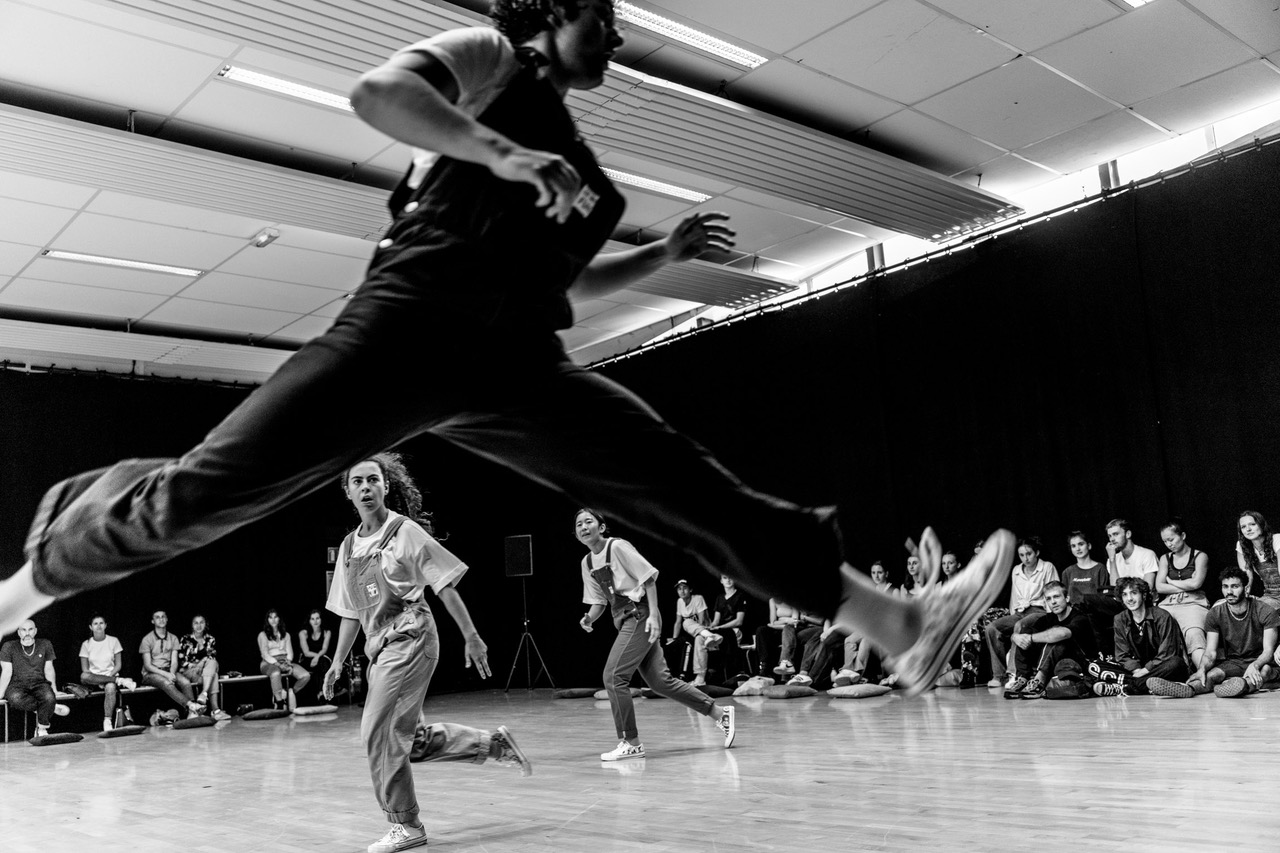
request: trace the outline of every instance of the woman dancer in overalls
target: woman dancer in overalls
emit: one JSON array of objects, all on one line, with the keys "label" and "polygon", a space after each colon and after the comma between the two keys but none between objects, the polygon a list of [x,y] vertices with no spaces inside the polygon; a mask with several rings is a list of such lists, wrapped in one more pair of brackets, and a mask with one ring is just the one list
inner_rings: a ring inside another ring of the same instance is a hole
[{"label": "woman dancer in overalls", "polygon": [[606,663],[603,677],[620,743],[613,750],[600,754],[601,761],[616,761],[646,757],[638,732],[629,684],[637,669],[647,685],[656,692],[714,719],[724,738],[725,749],[732,745],[736,731],[734,706],[719,706],[700,690],[671,676],[660,646],[661,622],[657,601],[656,582],[658,572],[627,540],[606,536],[606,522],[599,512],[584,507],[575,515],[575,535],[589,550],[582,563],[583,603],[591,606],[579,623],[589,633],[593,622],[609,609],[618,632]]},{"label": "woman dancer in overalls", "polygon": [[334,660],[324,679],[324,696],[329,698],[360,627],[366,635],[364,650],[370,662],[367,692],[361,726],[376,796],[392,827],[384,837],[368,847],[369,853],[391,853],[428,843],[416,798],[410,760],[483,762],[488,758],[531,775],[532,768],[505,726],[491,732],[454,724],[420,725],[422,704],[439,656],[439,641],[433,616],[423,596],[428,584],[444,604],[466,639],[465,662],[485,678],[490,675],[486,649],[455,586],[468,568],[413,519],[421,517],[421,496],[397,453],[384,453],[352,466],[343,477],[343,488],[362,522],[341,544],[326,608],[342,618]]}]

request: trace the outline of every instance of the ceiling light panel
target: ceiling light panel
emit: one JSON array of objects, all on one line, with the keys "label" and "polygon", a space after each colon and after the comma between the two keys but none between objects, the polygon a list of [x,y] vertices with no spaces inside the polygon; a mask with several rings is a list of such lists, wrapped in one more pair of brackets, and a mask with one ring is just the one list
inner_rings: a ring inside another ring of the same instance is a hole
[{"label": "ceiling light panel", "polygon": [[767,62],[768,58],[673,20],[661,16],[623,0],[615,4],[615,13],[619,20],[697,49],[749,69],[753,69]]},{"label": "ceiling light panel", "polygon": [[219,78],[347,112],[353,112],[349,99],[344,96],[324,90],[236,66],[226,65],[218,73]]},{"label": "ceiling light panel", "polygon": [[704,202],[710,199],[710,195],[652,179],[624,172],[610,168],[601,169],[612,181],[698,203]]},{"label": "ceiling light panel", "polygon": [[182,276],[195,277],[203,274],[203,270],[88,254],[59,250],[46,250],[41,253],[45,258],[124,268]]}]

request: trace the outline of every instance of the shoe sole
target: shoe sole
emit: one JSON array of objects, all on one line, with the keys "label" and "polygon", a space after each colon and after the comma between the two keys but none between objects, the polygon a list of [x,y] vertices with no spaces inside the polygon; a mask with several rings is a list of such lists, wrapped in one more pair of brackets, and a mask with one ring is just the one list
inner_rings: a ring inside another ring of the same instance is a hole
[{"label": "shoe sole", "polygon": [[601,754],[600,759],[603,762],[612,762],[629,760],[634,759],[641,759],[646,757],[644,752],[640,752],[623,755]]},{"label": "shoe sole", "polygon": [[729,724],[724,731],[725,737],[724,748],[727,749],[732,746],[736,736],[736,710],[731,706],[726,706],[729,718]]},{"label": "shoe sole", "polygon": [[1248,693],[1248,685],[1243,678],[1235,677],[1222,682],[1214,687],[1214,695],[1220,698],[1237,698]]},{"label": "shoe sole", "polygon": [[373,845],[366,849],[370,851],[376,851],[376,853],[398,853],[398,851],[406,850],[427,845],[429,840],[425,834],[421,838],[415,839],[392,846],[384,847],[380,847]]},{"label": "shoe sole", "polygon": [[904,698],[912,698],[931,688],[943,667],[950,659],[959,640],[979,614],[985,611],[1000,593],[1008,579],[1008,572],[1013,563],[1015,538],[1009,531],[1001,529],[988,538],[982,550],[957,577],[957,579],[974,567],[973,563],[983,557],[989,548],[995,550],[990,559],[990,567],[976,595],[972,598],[932,652],[932,658],[908,679],[899,679],[905,681]]},{"label": "shoe sole", "polygon": [[506,726],[499,726],[498,731],[504,738],[518,761],[522,777],[528,777],[534,774],[532,764],[520,748]]},{"label": "shoe sole", "polygon": [[1152,678],[1147,681],[1148,692],[1154,695],[1172,698],[1184,699],[1193,698],[1195,694],[1194,689],[1187,684],[1179,682],[1172,682],[1164,679]]}]

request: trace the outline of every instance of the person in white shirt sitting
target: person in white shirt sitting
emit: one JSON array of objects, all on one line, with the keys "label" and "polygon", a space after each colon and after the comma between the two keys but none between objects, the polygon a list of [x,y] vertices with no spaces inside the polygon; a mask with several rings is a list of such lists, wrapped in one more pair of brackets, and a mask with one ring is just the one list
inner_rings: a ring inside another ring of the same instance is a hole
[{"label": "person in white shirt sitting", "polygon": [[94,615],[90,623],[92,636],[83,642],[79,651],[81,667],[80,683],[93,688],[101,687],[104,692],[103,731],[110,731],[114,728],[113,719],[118,700],[118,689],[136,689],[134,680],[121,676],[123,648],[118,638],[106,634],[107,623],[102,615]]}]

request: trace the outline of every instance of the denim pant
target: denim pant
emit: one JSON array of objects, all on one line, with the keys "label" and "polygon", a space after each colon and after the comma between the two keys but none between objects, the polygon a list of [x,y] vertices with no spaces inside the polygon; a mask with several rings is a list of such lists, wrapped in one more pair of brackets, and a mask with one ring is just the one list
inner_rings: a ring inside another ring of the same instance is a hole
[{"label": "denim pant", "polygon": [[676,701],[705,715],[710,713],[715,704],[713,700],[696,688],[672,678],[658,642],[650,641],[644,622],[629,617],[624,619],[618,629],[618,634],[608,656],[604,672],[604,683],[609,699],[618,738],[633,740],[639,737],[630,689],[631,678],[638,670],[646,684],[658,694]]},{"label": "denim pant", "polygon": [[[482,310],[474,301],[503,277],[529,288],[567,286],[478,244],[426,228],[403,236],[408,244],[375,252],[367,278],[330,329],[298,351],[194,448],[178,459],[135,459],[74,477],[51,488],[42,500],[25,547],[38,590],[59,598],[110,583],[200,547],[335,481],[346,467],[417,435],[431,433],[613,516],[631,530],[685,550],[712,574],[727,573],[758,597],[780,596],[809,612],[832,617],[841,599],[843,551],[833,508],[806,508],[748,489],[695,442],[672,429],[639,398],[600,374],[573,365],[552,330],[523,328],[517,319]],[[373,410],[352,401],[391,401]]]},{"label": "denim pant", "polygon": [[188,702],[194,701],[195,697],[191,682],[181,673],[176,673],[171,681],[151,672],[147,672],[142,675],[141,681],[144,685],[151,686],[162,692],[167,696],[180,708],[185,709]]},{"label": "denim pant", "polygon": [[38,724],[46,727],[50,725],[56,702],[56,695],[51,685],[46,681],[21,684],[11,682],[5,693],[4,698],[10,706],[21,711],[36,713]]}]

